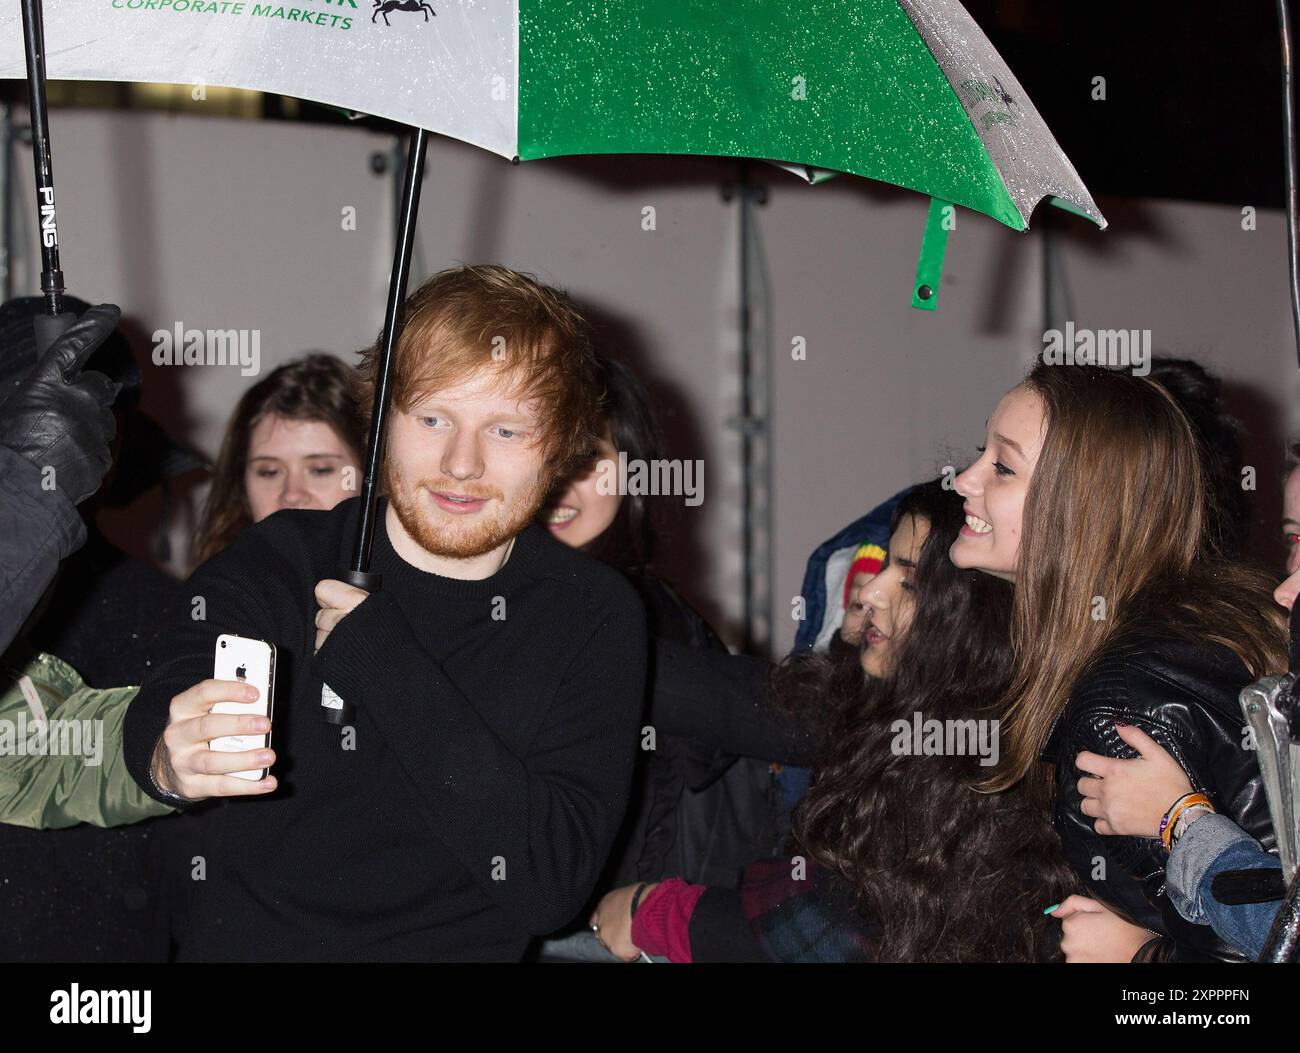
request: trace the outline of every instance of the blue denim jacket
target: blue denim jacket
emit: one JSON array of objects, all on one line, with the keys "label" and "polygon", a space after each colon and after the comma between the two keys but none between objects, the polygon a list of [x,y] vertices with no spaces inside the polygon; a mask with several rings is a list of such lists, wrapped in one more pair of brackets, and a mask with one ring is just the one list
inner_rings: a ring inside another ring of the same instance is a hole
[{"label": "blue denim jacket", "polygon": [[1255,958],[1262,952],[1268,932],[1280,906],[1280,901],[1239,905],[1225,905],[1215,899],[1211,890],[1213,880],[1220,873],[1231,870],[1281,868],[1279,861],[1225,815],[1217,814],[1201,815],[1189,824],[1171,852],[1166,870],[1166,882],[1169,899],[1183,918],[1193,923],[1210,925],[1222,939]]}]

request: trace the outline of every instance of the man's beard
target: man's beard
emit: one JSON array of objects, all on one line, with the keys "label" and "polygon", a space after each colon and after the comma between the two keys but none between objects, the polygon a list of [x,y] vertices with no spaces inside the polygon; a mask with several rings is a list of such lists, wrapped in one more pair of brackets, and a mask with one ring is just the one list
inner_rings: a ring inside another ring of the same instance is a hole
[{"label": "man's beard", "polygon": [[[501,491],[491,488],[468,488],[453,482],[442,483],[427,479],[413,485],[408,483],[395,463],[386,459],[384,467],[385,490],[398,520],[409,536],[431,555],[450,558],[467,559],[484,555],[501,546],[522,531],[535,517],[544,503],[550,488],[550,480],[540,473],[534,488],[522,493],[511,505],[503,506]],[[418,491],[421,487],[431,494],[437,492],[451,492],[477,498],[495,499],[496,515],[485,516],[488,506],[474,516],[457,517],[451,513],[444,513],[448,522],[444,526],[430,521],[422,510]],[[472,522],[457,522],[458,517]]]}]

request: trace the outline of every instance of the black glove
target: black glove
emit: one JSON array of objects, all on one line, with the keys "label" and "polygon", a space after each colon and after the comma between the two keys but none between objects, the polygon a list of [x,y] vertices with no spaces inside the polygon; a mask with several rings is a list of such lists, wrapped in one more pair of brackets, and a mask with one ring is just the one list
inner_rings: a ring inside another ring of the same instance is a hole
[{"label": "black glove", "polygon": [[93,307],[54,341],[40,361],[0,407],[0,442],[41,468],[54,468],[54,486],[76,504],[97,491],[111,464],[110,444],[116,428],[111,406],[121,386],[97,371],[80,372],[88,357],[115,331],[121,312],[117,306],[106,304]]}]

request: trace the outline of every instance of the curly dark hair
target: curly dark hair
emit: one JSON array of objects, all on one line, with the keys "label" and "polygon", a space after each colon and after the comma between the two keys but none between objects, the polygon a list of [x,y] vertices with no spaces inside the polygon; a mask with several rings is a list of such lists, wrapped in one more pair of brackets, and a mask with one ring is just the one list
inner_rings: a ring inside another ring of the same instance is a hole
[{"label": "curly dark hair", "polygon": [[911,625],[897,641],[891,672],[884,678],[864,678],[856,662],[806,656],[789,661],[774,675],[774,692],[787,706],[793,696],[825,707],[823,745],[813,784],[795,813],[795,839],[812,858],[848,882],[857,892],[859,910],[879,927],[879,961],[1042,961],[1056,956],[1054,922],[1041,914],[1045,906],[1061,900],[1078,885],[1044,812],[1017,786],[995,795],[972,788],[988,771],[977,756],[902,756],[894,748],[896,720],[910,726],[917,711],[927,720],[995,720],[1012,672],[1010,633],[1012,586],[1005,580],[952,566],[947,553],[963,522],[962,498],[936,481],[915,486],[899,501],[890,532],[908,515],[929,523],[912,581],[915,603]]}]

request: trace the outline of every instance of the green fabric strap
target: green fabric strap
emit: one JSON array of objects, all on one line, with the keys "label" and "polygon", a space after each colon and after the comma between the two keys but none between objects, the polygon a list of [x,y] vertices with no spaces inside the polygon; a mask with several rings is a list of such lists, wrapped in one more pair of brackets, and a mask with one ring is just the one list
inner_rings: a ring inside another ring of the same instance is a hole
[{"label": "green fabric strap", "polygon": [[955,206],[936,198],[931,198],[913,289],[912,306],[919,309],[933,311],[937,309],[937,300],[940,281],[947,245],[949,232],[955,217]]}]

